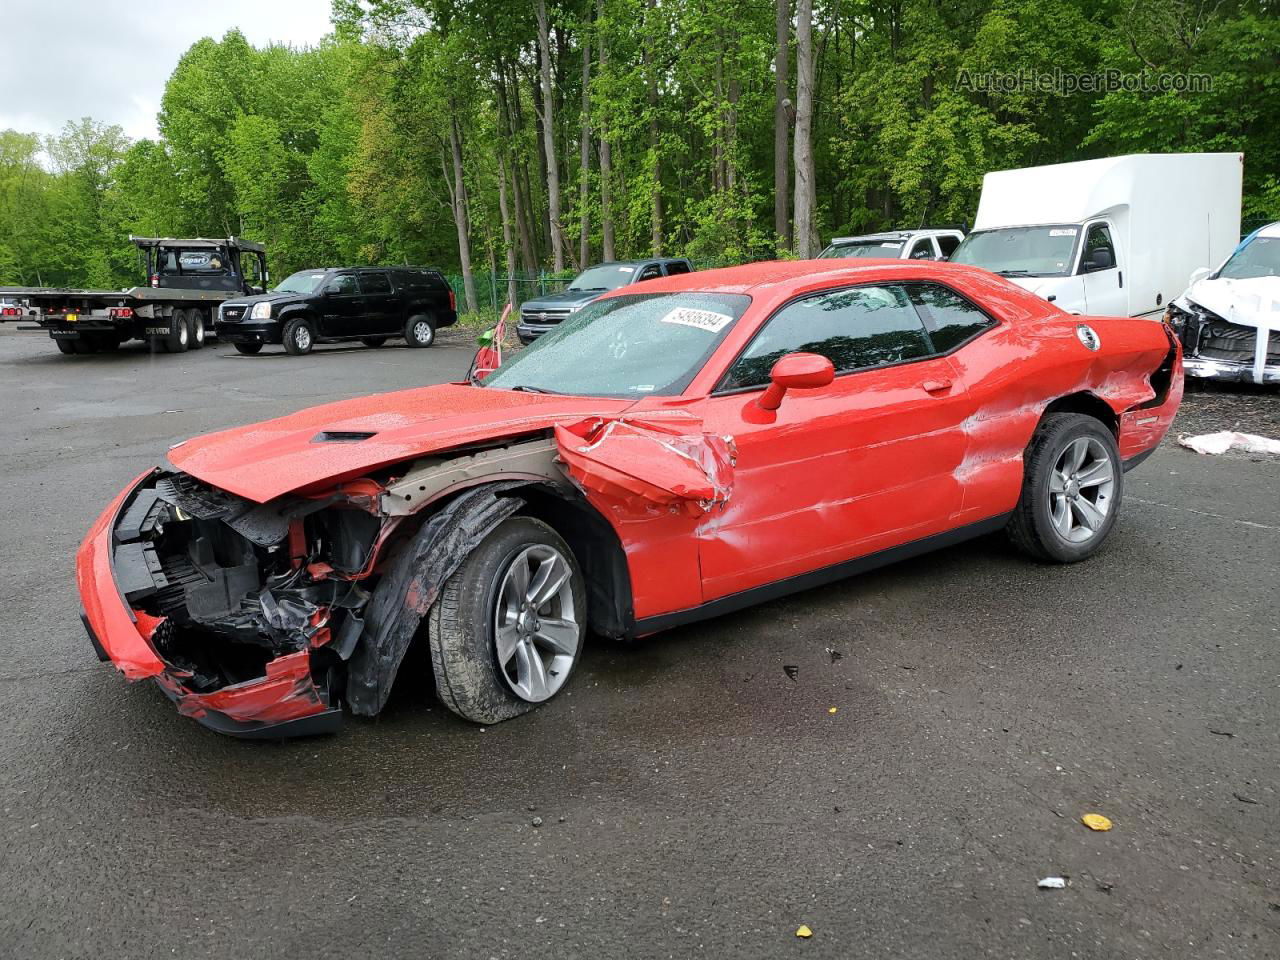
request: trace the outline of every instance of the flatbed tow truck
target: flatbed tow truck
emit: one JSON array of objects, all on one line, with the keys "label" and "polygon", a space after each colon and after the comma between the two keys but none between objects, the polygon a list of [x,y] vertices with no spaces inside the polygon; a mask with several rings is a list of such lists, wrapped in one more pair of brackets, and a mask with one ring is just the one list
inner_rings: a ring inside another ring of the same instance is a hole
[{"label": "flatbed tow truck", "polygon": [[0,311],[0,322],[26,320],[35,325],[18,329],[44,329],[63,354],[87,354],[114,350],[133,338],[149,342],[153,351],[175,353],[200,348],[213,332],[212,314],[222,302],[235,297],[265,292],[269,277],[264,246],[235,237],[223,239],[189,238],[131,238],[145,264],[148,285],[115,291],[75,289],[0,287],[0,300],[26,304],[23,308]]}]

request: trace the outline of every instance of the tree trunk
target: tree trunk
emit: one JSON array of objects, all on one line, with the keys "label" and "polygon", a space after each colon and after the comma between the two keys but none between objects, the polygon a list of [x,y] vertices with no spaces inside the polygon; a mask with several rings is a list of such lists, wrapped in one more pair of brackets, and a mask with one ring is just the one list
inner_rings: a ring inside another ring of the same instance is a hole
[{"label": "tree trunk", "polygon": [[582,40],[582,88],[580,144],[579,196],[580,231],[578,257],[578,269],[585,269],[590,261],[590,180],[591,136],[589,87],[591,62],[589,33],[585,33]]},{"label": "tree trunk", "polygon": [[[499,129],[504,142],[514,145],[510,159],[510,166],[513,210],[515,231],[523,264],[526,270],[532,272],[536,270],[538,261],[533,248],[531,223],[526,213],[526,203],[521,186],[518,152],[514,147],[521,140],[522,124],[518,111],[514,109],[509,100],[511,95],[507,83],[507,66],[504,58],[499,58],[497,92],[499,111]],[[518,88],[515,92],[518,97]]]},{"label": "tree trunk", "polygon": [[471,261],[468,208],[465,182],[463,170],[461,136],[456,117],[456,110],[451,110],[450,137],[453,171],[453,188],[452,195],[458,239],[459,258],[463,275],[465,302],[468,312],[475,313],[479,309]]},{"label": "tree trunk", "polygon": [[516,245],[513,236],[512,222],[508,207],[507,180],[508,175],[505,150],[498,150],[499,168],[499,210],[502,221],[503,239],[506,256],[506,267],[508,275],[507,294],[509,303],[514,311],[518,311],[518,290],[515,278],[517,267]]},{"label": "tree trunk", "polygon": [[[648,131],[651,171],[653,181],[651,229],[651,255],[658,256],[662,255],[663,239],[663,221],[659,124],[657,111],[658,103],[658,85],[653,52],[653,39],[656,33],[656,26],[651,23],[646,24],[643,51],[643,63],[647,83]],[[656,16],[657,0],[646,0],[650,17]]]},{"label": "tree trunk", "polygon": [[[612,213],[612,147],[608,129],[601,129],[599,139],[600,188],[601,213],[602,259],[607,262],[615,260],[614,223]],[[602,31],[599,40],[599,58],[600,72],[604,74],[608,61],[607,45]],[[596,9],[596,21],[599,25],[603,18],[604,0],[597,0]]]},{"label": "tree trunk", "polygon": [[548,212],[554,272],[561,273],[565,268],[563,227],[561,221],[559,172],[556,152],[553,103],[555,98],[551,77],[550,47],[546,6],[546,0],[538,0],[537,17],[540,73],[542,88],[542,129],[547,171]]},{"label": "tree trunk", "polygon": [[811,130],[812,125],[814,68],[812,34],[812,0],[797,0],[796,61],[796,111],[794,145],[794,173],[795,249],[800,259],[809,259],[816,255],[814,165]]},{"label": "tree trunk", "polygon": [[789,148],[790,115],[787,106],[790,90],[789,69],[790,25],[791,19],[790,0],[776,0],[776,46],[774,136],[775,231],[778,237],[780,249],[790,249],[792,242],[789,196],[790,191]]}]

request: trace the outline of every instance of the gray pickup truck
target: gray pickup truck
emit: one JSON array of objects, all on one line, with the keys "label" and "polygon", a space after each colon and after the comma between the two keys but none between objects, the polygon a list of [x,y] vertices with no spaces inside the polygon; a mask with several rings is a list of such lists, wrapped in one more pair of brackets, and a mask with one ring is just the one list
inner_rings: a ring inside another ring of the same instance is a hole
[{"label": "gray pickup truck", "polygon": [[516,333],[522,343],[528,344],[541,335],[552,330],[562,321],[605,293],[624,286],[665,276],[670,276],[692,272],[692,264],[684,258],[653,258],[655,259],[609,262],[589,267],[571,281],[565,291],[523,302]]}]

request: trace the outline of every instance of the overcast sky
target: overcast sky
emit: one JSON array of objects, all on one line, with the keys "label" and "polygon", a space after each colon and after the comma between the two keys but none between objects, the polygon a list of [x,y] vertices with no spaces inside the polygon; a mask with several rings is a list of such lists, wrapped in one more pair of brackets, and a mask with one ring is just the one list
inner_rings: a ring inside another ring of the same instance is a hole
[{"label": "overcast sky", "polygon": [[0,26],[0,127],[44,134],[57,133],[67,121],[85,116],[120,125],[130,138],[156,137],[155,118],[166,81],[180,57],[195,41],[205,36],[220,38],[227,30],[238,27],[255,47],[275,41],[299,46],[315,44],[329,29],[330,0],[223,0],[190,4],[168,0],[2,0],[3,22]]}]

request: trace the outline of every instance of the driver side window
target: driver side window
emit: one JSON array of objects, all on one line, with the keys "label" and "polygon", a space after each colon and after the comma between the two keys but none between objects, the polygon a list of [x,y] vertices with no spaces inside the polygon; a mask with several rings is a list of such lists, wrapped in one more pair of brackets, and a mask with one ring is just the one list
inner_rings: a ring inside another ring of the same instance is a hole
[{"label": "driver side window", "polygon": [[645,267],[635,281],[640,282],[658,278],[660,275],[660,266],[653,264]]},{"label": "driver side window", "polygon": [[930,238],[922,238],[917,240],[913,246],[909,255],[909,259],[916,260],[934,260],[934,252]]},{"label": "driver side window", "polygon": [[[1116,265],[1115,252],[1108,225],[1104,223],[1095,223],[1088,228],[1081,260],[1080,273],[1086,273],[1094,270],[1107,269]],[[1103,258],[1095,266],[1095,258],[1099,250],[1105,251]]]},{"label": "driver side window", "polygon": [[337,295],[354,295],[359,292],[356,279],[353,274],[339,274],[330,280],[326,288],[327,292]]},{"label": "driver side window", "polygon": [[799,299],[781,309],[763,327],[729,371],[719,389],[735,389],[768,384],[773,364],[785,354],[796,352],[816,353],[831,360],[837,374],[925,357],[932,352],[921,318],[903,288],[896,286],[862,286]]}]

